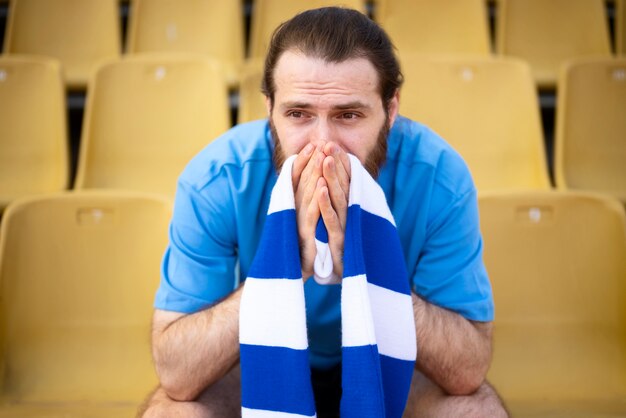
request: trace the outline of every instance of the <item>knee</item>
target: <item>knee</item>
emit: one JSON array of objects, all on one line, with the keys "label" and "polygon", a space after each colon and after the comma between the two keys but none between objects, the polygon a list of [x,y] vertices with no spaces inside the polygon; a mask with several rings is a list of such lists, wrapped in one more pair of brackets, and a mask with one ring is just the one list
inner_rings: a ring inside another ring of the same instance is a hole
[{"label": "knee", "polygon": [[157,405],[151,405],[148,407],[138,415],[138,418],[156,418],[165,417],[166,415],[164,410],[160,405],[156,404]]},{"label": "knee", "polygon": [[212,418],[217,416],[208,411],[200,405],[193,402],[177,402],[173,403],[157,403],[149,406],[141,416],[141,418],[164,418],[179,417],[177,416],[188,418]]},{"label": "knee", "polygon": [[464,396],[453,396],[445,394],[440,388],[426,379],[423,379],[415,384],[404,414],[404,418],[434,418],[453,417],[476,418],[508,418],[509,415],[502,401],[494,389],[486,382],[481,385],[477,391],[470,395]]},{"label": "knee", "polygon": [[485,417],[502,418],[508,418],[509,414],[502,400],[493,388],[489,384],[484,382],[474,395],[471,395],[473,407],[469,408],[473,413],[469,416],[479,418]]},{"label": "knee", "polygon": [[214,416],[204,409],[202,404],[194,402],[181,402],[175,401],[168,397],[164,390],[159,387],[153,392],[139,409],[137,416],[139,418],[167,418],[172,417],[207,418],[211,418]]}]

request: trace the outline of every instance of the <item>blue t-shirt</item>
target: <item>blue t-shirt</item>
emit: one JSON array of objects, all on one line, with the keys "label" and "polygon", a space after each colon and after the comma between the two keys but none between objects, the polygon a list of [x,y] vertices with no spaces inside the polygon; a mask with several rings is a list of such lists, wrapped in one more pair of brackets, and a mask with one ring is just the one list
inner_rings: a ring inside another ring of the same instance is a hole
[{"label": "blue t-shirt", "polygon": [[[271,191],[277,178],[272,159],[273,145],[267,119],[236,126],[211,143],[190,162],[179,179],[170,231],[170,242],[163,259],[161,283],[156,295],[155,308],[184,313],[192,313],[210,306],[231,293],[246,276],[257,249],[267,212]],[[395,220],[403,248],[408,273],[414,291],[428,302],[456,312],[468,319],[485,322],[493,320],[494,310],[491,287],[482,259],[482,241],[479,226],[476,191],[468,169],[460,156],[436,134],[425,126],[399,116],[389,133],[387,159],[378,179]],[[320,286],[313,280],[307,280],[305,290],[311,366],[327,369],[341,360],[340,310],[340,285]]]}]

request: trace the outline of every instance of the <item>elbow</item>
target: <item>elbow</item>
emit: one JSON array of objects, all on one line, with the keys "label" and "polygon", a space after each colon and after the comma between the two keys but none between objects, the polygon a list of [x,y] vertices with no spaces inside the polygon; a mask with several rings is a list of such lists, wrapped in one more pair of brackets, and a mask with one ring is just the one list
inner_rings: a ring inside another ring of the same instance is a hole
[{"label": "elbow", "polygon": [[446,382],[447,383],[443,388],[449,395],[458,396],[466,396],[474,394],[483,384],[485,382],[488,369],[488,364],[484,365],[481,365],[477,367],[464,369],[452,375],[455,376]]},{"label": "elbow", "polygon": [[463,396],[473,395],[486,381],[487,375],[491,362],[491,346],[482,351],[484,354],[475,357],[466,361],[464,367],[457,368],[455,373],[449,375],[454,377],[448,380],[448,385],[444,388],[450,395]]},{"label": "elbow", "polygon": [[477,391],[481,386],[485,380],[484,376],[474,375],[476,376],[464,376],[454,380],[448,383],[444,389],[449,395],[456,396],[467,396],[471,395]]},{"label": "elbow", "polygon": [[161,370],[157,367],[161,387],[170,399],[181,402],[189,402],[195,400],[200,394],[201,390],[194,387],[189,382],[173,373]]},{"label": "elbow", "polygon": [[199,391],[195,391],[183,385],[161,380],[161,386],[162,388],[169,398],[175,401],[182,402],[190,402],[195,400],[199,395]]},{"label": "elbow", "polygon": [[195,400],[199,395],[202,389],[196,387],[188,376],[184,376],[182,370],[174,364],[162,361],[161,362],[156,352],[154,356],[156,372],[159,379],[160,386],[169,398],[175,401],[184,402],[189,402]]}]

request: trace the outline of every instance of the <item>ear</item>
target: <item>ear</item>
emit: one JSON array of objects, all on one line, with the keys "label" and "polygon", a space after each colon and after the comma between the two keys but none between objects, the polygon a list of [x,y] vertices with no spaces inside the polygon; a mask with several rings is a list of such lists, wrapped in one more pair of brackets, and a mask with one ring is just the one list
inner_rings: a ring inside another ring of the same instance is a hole
[{"label": "ear", "polygon": [[272,102],[270,97],[269,96],[265,96],[265,103],[267,112],[267,116],[269,117],[271,116],[272,106]]},{"label": "ear", "polygon": [[394,124],[395,120],[398,115],[399,111],[399,105],[400,93],[398,88],[395,93],[391,100],[389,101],[388,110],[389,124],[390,128]]}]

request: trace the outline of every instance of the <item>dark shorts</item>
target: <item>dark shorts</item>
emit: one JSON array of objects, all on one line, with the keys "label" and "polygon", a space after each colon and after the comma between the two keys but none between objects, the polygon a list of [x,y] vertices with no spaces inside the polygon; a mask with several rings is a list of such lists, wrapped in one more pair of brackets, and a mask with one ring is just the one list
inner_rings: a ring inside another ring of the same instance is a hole
[{"label": "dark shorts", "polygon": [[311,369],[312,384],[314,394],[317,413],[318,418],[340,418],[340,402],[342,393],[341,382],[342,371],[341,364],[327,370]]}]

